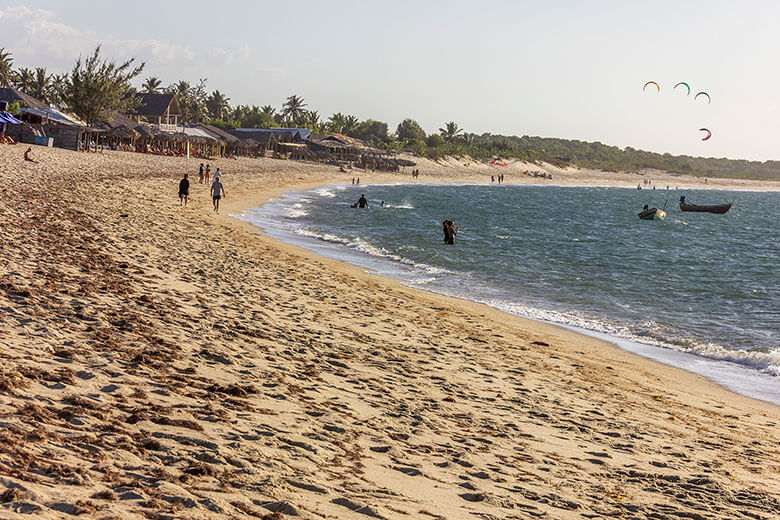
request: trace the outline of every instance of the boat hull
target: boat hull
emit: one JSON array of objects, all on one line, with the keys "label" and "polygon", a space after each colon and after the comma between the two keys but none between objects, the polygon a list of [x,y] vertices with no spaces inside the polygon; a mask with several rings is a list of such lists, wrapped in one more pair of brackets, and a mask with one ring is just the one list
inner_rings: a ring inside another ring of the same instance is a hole
[{"label": "boat hull", "polygon": [[679,204],[681,211],[688,212],[704,212],[718,214],[723,214],[730,210],[732,203],[717,205],[698,205],[686,203],[681,203]]},{"label": "boat hull", "polygon": [[656,208],[651,208],[638,214],[639,218],[645,220],[662,220],[666,217],[666,213],[664,210]]}]

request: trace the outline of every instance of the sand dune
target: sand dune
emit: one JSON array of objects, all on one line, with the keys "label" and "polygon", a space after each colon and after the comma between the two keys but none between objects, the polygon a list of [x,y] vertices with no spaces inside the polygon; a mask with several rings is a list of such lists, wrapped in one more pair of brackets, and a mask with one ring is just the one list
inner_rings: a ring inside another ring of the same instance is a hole
[{"label": "sand dune", "polygon": [[[197,184],[197,161],[123,153],[84,154],[36,148],[39,166],[22,162],[20,146],[0,146],[0,237],[0,518],[284,518],[501,519],[505,518],[770,519],[780,516],[779,409],[726,391],[697,376],[645,360],[602,343],[557,328],[512,317],[483,306],[415,291],[270,239],[228,215],[267,199],[285,188],[349,181],[351,176],[331,167],[276,160],[218,160],[228,196],[221,214],[212,213],[207,186]],[[486,165],[421,163],[421,181],[485,180]],[[557,171],[555,181],[614,183],[631,175]],[[175,194],[179,177],[190,172],[192,204],[181,209]],[[409,180],[409,176],[360,173],[361,182]]]}]

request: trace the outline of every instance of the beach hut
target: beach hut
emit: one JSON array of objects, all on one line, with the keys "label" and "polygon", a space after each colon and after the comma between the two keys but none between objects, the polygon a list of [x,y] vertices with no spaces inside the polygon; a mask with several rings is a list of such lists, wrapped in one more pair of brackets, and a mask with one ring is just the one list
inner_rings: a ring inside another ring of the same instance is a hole
[{"label": "beach hut", "polygon": [[23,134],[23,141],[40,144],[40,138],[53,138],[52,145],[56,147],[70,150],[97,151],[100,145],[100,137],[104,129],[91,127],[87,125],[72,114],[67,114],[53,108],[40,108],[22,107],[20,111],[20,118],[28,124],[31,132],[36,136],[31,140],[26,140]]},{"label": "beach hut", "polygon": [[137,122],[148,122],[156,125],[157,129],[171,133],[177,132],[178,119],[182,114],[176,98],[174,94],[166,93],[139,93],[135,95],[139,102],[132,114],[136,119]]},{"label": "beach hut", "polygon": [[112,119],[98,126],[105,131],[103,138],[110,149],[121,149],[127,151],[131,151],[135,149],[135,141],[141,136],[140,132],[135,129],[139,124],[121,113],[116,113]]},{"label": "beach hut", "polygon": [[[32,125],[19,114],[15,118],[23,122],[20,124],[9,125],[5,127],[4,134],[16,141],[31,144],[35,144],[37,139],[41,138],[45,135],[40,124],[36,125]],[[22,107],[26,107],[40,109],[45,109],[49,107],[43,102],[17,89],[10,87],[2,87],[0,90],[0,101],[8,105],[12,105],[19,102]]]},{"label": "beach hut", "polygon": [[203,129],[216,140],[218,144],[215,156],[216,155],[226,155],[228,151],[233,149],[235,144],[239,142],[239,138],[226,131],[212,125],[200,123],[194,127]]}]

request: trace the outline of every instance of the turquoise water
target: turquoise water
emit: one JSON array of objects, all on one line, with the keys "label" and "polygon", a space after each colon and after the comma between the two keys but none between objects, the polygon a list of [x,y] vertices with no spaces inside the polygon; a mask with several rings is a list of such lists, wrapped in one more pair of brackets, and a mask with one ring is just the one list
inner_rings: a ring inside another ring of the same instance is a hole
[{"label": "turquoise water", "polygon": [[[511,313],[607,336],[625,348],[701,373],[743,393],[780,403],[780,284],[777,216],[780,212],[780,193],[533,186],[403,184],[399,185],[339,186],[289,194],[241,217],[264,228],[269,234],[406,281],[411,286],[485,303]],[[681,213],[676,203],[681,194],[697,204],[736,202],[726,215]],[[644,204],[662,207],[668,198],[666,221],[642,221],[636,216]],[[441,222],[448,217],[461,227],[454,246],[443,245]],[[371,207],[367,211],[349,208],[365,192]]]}]

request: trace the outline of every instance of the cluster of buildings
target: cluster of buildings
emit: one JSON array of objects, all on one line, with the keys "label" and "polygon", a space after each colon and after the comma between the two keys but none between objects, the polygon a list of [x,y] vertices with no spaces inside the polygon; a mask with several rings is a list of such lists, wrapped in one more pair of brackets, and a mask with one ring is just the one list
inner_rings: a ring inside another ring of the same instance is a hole
[{"label": "cluster of buildings", "polygon": [[185,126],[178,123],[182,113],[174,94],[156,93],[137,94],[140,102],[131,114],[116,114],[108,121],[92,127],[72,115],[61,112],[14,88],[0,88],[0,113],[9,105],[19,101],[21,106],[17,118],[21,123],[4,125],[3,133],[16,141],[81,151],[95,151],[107,149],[156,154],[204,158],[226,156],[273,157],[353,165],[369,169],[396,170],[404,166],[415,166],[412,161],[396,157],[394,152],[374,148],[359,140],[340,134],[317,135],[304,128],[249,128],[223,129],[201,123]]}]

